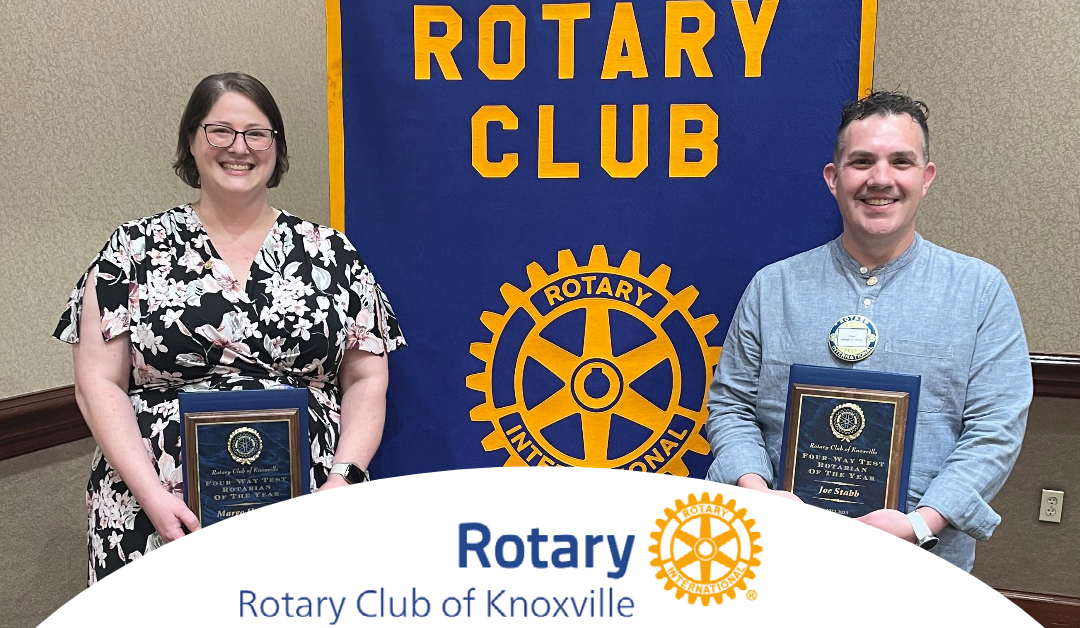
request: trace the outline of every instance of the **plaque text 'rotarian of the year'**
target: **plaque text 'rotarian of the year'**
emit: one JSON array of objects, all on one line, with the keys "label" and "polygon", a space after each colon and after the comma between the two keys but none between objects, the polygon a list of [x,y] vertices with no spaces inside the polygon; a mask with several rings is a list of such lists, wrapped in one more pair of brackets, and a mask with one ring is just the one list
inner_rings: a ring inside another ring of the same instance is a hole
[{"label": "plaque text 'rotarian of the year'", "polygon": [[280,488],[290,480],[288,476],[254,477],[235,477],[217,480],[209,480],[204,482],[204,487],[214,487],[216,491],[212,498],[215,501],[233,501],[257,499],[282,498],[287,495]]},{"label": "plaque text 'rotarian of the year'", "polygon": [[[885,461],[869,460],[859,457],[849,457],[838,455],[817,454],[802,452],[799,458],[813,462],[814,466],[807,469],[807,473],[814,475],[820,474],[832,478],[850,479],[871,482],[876,482],[875,476],[870,474],[885,467]],[[816,447],[812,442],[810,447]]]}]

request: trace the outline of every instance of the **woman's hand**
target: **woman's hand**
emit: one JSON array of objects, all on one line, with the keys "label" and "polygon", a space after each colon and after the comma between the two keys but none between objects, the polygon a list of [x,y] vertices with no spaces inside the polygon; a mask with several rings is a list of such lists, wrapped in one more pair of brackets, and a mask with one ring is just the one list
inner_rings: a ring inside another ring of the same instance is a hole
[{"label": "woman's hand", "polygon": [[319,489],[321,491],[350,485],[341,474],[330,474],[327,479]]},{"label": "woman's hand", "polygon": [[173,541],[199,529],[200,525],[196,516],[180,498],[162,488],[148,495],[140,502],[144,511],[150,519],[156,531],[165,543]]}]

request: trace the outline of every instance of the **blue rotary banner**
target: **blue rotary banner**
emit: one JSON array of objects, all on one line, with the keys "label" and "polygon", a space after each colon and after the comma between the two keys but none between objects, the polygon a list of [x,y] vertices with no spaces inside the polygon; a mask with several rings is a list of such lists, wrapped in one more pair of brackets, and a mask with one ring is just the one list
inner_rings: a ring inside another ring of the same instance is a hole
[{"label": "blue rotary banner", "polygon": [[506,465],[603,467],[703,477],[710,455],[703,435],[705,394],[731,316],[746,285],[758,268],[835,238],[842,225],[820,172],[831,155],[841,105],[869,89],[877,4],[871,0],[718,0],[493,4],[472,0],[420,5],[396,0],[327,0],[333,226],[344,228],[391,298],[410,347],[392,356],[386,432],[371,471],[381,477],[456,468]]}]

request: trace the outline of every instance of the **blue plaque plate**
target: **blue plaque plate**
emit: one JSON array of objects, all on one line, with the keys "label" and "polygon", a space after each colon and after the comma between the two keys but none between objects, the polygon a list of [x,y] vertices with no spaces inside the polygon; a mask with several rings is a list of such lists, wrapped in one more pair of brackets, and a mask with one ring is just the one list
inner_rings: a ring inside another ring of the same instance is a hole
[{"label": "blue plaque plate", "polygon": [[883,508],[904,510],[921,381],[921,376],[839,368],[792,365],[790,369],[788,403],[779,473],[783,489],[792,492],[806,502],[849,517],[858,517]]},{"label": "blue plaque plate", "polygon": [[308,388],[262,390],[179,392],[181,431],[181,453],[185,471],[184,492],[185,501],[204,526],[260,507],[307,493],[310,485],[310,447],[308,436]]}]

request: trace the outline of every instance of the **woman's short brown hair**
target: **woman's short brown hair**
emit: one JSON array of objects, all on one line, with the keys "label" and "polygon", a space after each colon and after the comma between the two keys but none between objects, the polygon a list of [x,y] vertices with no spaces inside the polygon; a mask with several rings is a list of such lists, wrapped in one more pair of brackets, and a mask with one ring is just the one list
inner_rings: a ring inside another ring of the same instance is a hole
[{"label": "woman's short brown hair", "polygon": [[175,161],[173,165],[175,172],[185,183],[194,188],[200,188],[200,176],[190,149],[190,143],[202,121],[219,98],[228,91],[248,97],[266,116],[275,132],[276,160],[274,170],[267,183],[268,188],[276,187],[289,167],[285,130],[281,114],[271,93],[258,79],[244,73],[230,72],[211,75],[201,80],[192,92],[181,119]]}]

